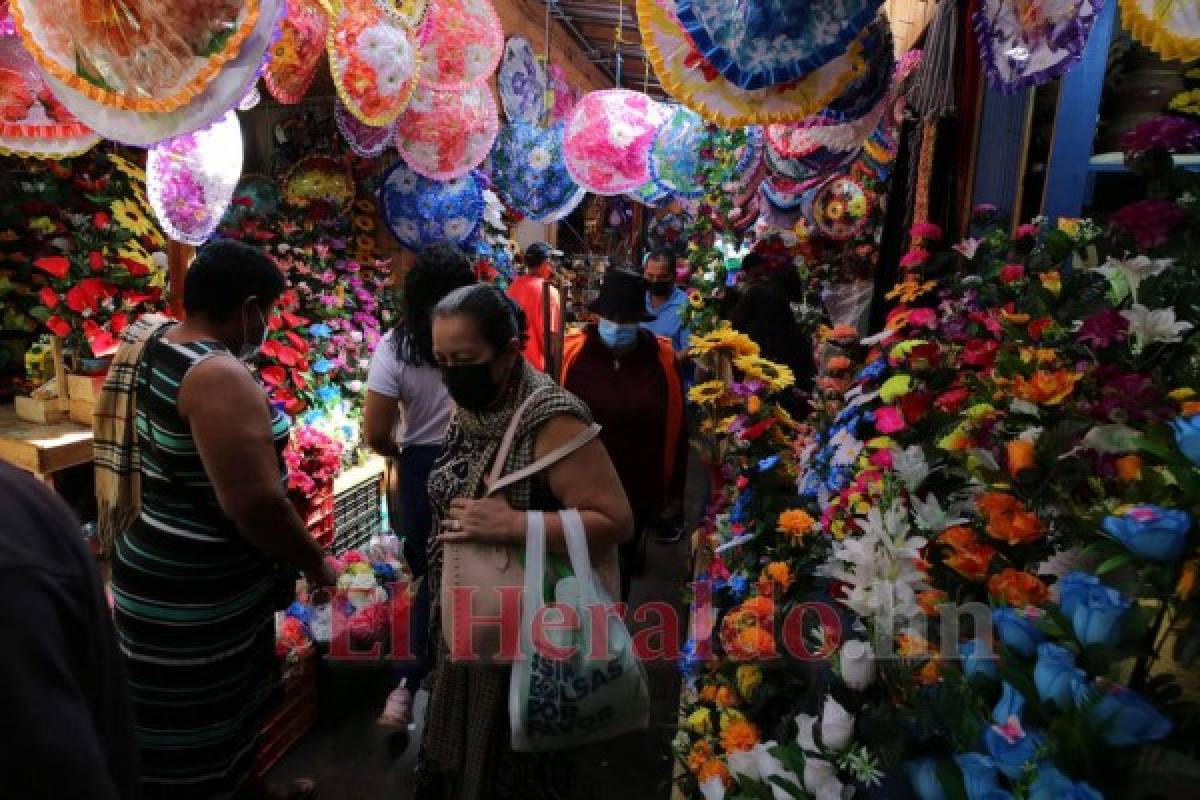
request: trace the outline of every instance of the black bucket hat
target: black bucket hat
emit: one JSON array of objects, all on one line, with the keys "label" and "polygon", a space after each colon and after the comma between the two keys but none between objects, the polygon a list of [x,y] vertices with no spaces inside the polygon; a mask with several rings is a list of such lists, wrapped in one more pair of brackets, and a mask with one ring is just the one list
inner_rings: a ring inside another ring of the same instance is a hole
[{"label": "black bucket hat", "polygon": [[641,321],[650,321],[655,318],[647,313],[645,305],[647,286],[643,277],[638,273],[625,269],[617,269],[606,272],[598,295],[586,308],[607,320],[626,319]]}]

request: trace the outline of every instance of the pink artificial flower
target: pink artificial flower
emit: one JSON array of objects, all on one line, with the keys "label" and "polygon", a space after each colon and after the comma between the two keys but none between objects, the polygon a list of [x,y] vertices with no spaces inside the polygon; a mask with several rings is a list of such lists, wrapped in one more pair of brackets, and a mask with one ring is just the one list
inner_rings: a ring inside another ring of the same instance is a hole
[{"label": "pink artificial flower", "polygon": [[881,449],[874,452],[868,461],[874,466],[884,469],[891,469],[893,466],[893,457],[891,449]]},{"label": "pink artificial flower", "polygon": [[888,435],[904,430],[907,427],[903,415],[899,409],[895,407],[888,406],[879,408],[875,412],[875,426],[879,432]]},{"label": "pink artificial flower", "polygon": [[1018,226],[1015,232],[1015,238],[1019,240],[1026,238],[1035,238],[1040,232],[1039,226],[1029,223]]},{"label": "pink artificial flower", "polygon": [[914,247],[907,252],[902,258],[900,262],[900,266],[905,268],[921,266],[929,260],[930,255],[928,251],[918,247]]},{"label": "pink artificial flower", "polygon": [[909,234],[915,239],[919,239],[929,241],[940,241],[943,236],[943,231],[938,225],[927,222],[922,222],[914,225]]}]

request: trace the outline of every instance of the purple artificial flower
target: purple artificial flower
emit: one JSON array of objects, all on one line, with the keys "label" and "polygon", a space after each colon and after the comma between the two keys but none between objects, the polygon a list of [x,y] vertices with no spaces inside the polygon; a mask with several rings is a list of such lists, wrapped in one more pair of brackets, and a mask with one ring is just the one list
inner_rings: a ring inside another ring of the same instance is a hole
[{"label": "purple artificial flower", "polygon": [[1186,216],[1184,211],[1171,201],[1156,199],[1145,199],[1124,206],[1111,217],[1113,227],[1133,237],[1138,247],[1143,250],[1160,246],[1166,242],[1170,233]]},{"label": "purple artificial flower", "polygon": [[1120,144],[1127,157],[1138,157],[1153,149],[1162,149],[1172,153],[1194,153],[1200,151],[1200,123],[1189,119],[1171,116],[1160,116],[1142,123],[1122,135]]},{"label": "purple artificial flower", "polygon": [[1098,312],[1090,316],[1083,321],[1076,335],[1077,340],[1081,343],[1095,349],[1102,349],[1116,343],[1124,341],[1127,337],[1129,324],[1127,319],[1116,309],[1110,308]]}]

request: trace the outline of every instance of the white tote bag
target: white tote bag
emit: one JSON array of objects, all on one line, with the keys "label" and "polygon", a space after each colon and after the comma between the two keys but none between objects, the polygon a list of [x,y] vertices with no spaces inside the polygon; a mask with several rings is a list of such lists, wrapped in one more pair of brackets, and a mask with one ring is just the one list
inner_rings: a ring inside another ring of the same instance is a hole
[{"label": "white tote bag", "polygon": [[[543,597],[546,552],[544,516],[538,512],[527,513],[526,561],[521,630],[522,657],[512,666],[509,696],[512,749],[523,753],[571,748],[644,728],[649,724],[649,689],[644,667],[634,652],[631,635],[591,567],[584,528],[578,511],[560,511],[573,575],[558,580],[554,586],[555,604],[547,607]],[[573,615],[579,624],[568,628],[564,623]]]}]

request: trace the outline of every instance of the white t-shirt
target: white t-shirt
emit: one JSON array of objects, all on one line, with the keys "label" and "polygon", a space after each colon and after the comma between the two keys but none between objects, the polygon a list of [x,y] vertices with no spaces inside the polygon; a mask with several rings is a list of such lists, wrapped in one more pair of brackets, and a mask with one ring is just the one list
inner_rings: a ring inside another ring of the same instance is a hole
[{"label": "white t-shirt", "polygon": [[454,406],[437,368],[432,366],[412,366],[402,361],[398,355],[394,332],[389,332],[380,341],[372,357],[367,384],[368,389],[378,394],[397,399],[403,408],[402,420],[395,435],[399,447],[443,444]]}]

